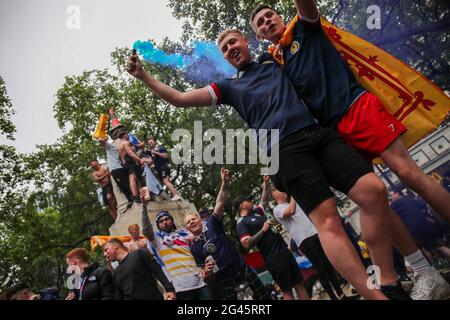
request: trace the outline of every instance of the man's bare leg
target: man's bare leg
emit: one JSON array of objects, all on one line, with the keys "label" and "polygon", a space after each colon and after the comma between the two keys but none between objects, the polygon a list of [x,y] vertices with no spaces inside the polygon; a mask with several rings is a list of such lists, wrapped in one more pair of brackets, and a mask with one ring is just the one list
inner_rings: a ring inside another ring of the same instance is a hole
[{"label": "man's bare leg", "polygon": [[[400,138],[397,138],[381,155],[387,166],[399,177],[403,184],[416,192],[443,218],[448,222],[450,222],[450,194],[440,185],[430,177],[423,173],[412,159]],[[414,286],[411,292],[411,299],[418,300],[444,299],[450,295],[450,287],[438,272],[429,264],[422,251],[418,249],[400,218],[394,213],[392,217],[394,232],[393,236],[394,244],[412,267],[415,275],[414,280]]]},{"label": "man's bare leg", "polygon": [[441,246],[436,249],[447,257],[450,258],[450,248],[449,248],[445,246]]},{"label": "man's bare leg", "polygon": [[421,170],[410,156],[406,148],[400,138],[397,138],[381,155],[381,156],[385,163],[399,178],[405,186],[413,190],[421,196],[433,209],[433,210],[449,223],[450,223],[450,194],[443,187],[430,177],[423,172]]},{"label": "man's bare leg", "polygon": [[135,174],[131,174],[129,175],[130,187],[131,191],[133,198],[139,197],[138,196],[137,178]]},{"label": "man's bare leg", "polygon": [[303,283],[299,284],[296,284],[294,287],[294,289],[297,295],[299,301],[300,300],[309,300],[310,298],[305,288]]},{"label": "man's bare leg", "polygon": [[[414,299],[426,300],[431,299],[437,299],[445,297],[450,290],[450,288],[440,274],[432,267],[419,249],[410,235],[400,217],[388,206],[388,209],[380,207],[376,209],[376,202],[372,204],[364,198],[364,194],[369,193],[363,189],[359,190],[354,186],[348,195],[361,206],[361,225],[366,239],[366,233],[371,231],[375,232],[377,229],[374,222],[363,220],[369,210],[378,210],[389,213],[382,218],[391,222],[392,237],[393,243],[411,266],[417,278],[415,277],[414,285],[411,296]],[[378,253],[374,254],[372,244],[367,241],[372,257],[374,264],[379,266],[381,270],[382,285],[393,284],[392,273],[386,271],[392,260],[392,249],[383,258],[382,254],[383,250],[380,246]],[[375,187],[371,187],[373,193],[376,189],[380,193],[381,186]],[[379,200],[380,204],[388,202],[385,195],[385,201]],[[420,278],[429,279],[428,281],[421,281]],[[423,285],[433,283],[429,287]],[[361,196],[357,193],[361,190]],[[366,230],[366,226],[369,226],[369,230]],[[389,274],[389,278],[385,277]]]},{"label": "man's bare leg", "polygon": [[283,300],[294,300],[294,296],[292,290],[290,291],[283,292]]},{"label": "man's bare leg", "polygon": [[108,194],[107,197],[107,203],[110,214],[114,220],[114,222],[117,218],[117,202],[113,194]]},{"label": "man's bare leg", "polygon": [[419,250],[419,249],[409,233],[400,217],[394,212],[392,212],[391,219],[393,227],[394,232],[393,233],[393,242],[395,246],[401,254],[405,257],[410,255]]},{"label": "man's bare leg", "polygon": [[405,225],[399,216],[392,210],[391,215],[392,226],[394,231],[392,237],[394,246],[396,247],[401,254],[406,259],[413,269],[414,273],[432,273],[435,271],[424,257],[423,252],[419,249],[409,233]]},{"label": "man's bare leg", "polygon": [[321,203],[318,207],[311,212],[309,216],[313,223],[317,229],[319,238],[323,248],[332,265],[365,299],[372,300],[387,300],[386,296],[378,289],[370,289],[367,285],[370,281],[363,265],[353,246],[347,236],[344,230],[337,212],[336,206],[336,202],[334,198],[329,198]]},{"label": "man's bare leg", "polygon": [[178,193],[171,182],[170,181],[168,177],[164,177],[162,180],[163,184],[167,187],[172,195],[172,197],[178,195]]},{"label": "man's bare leg", "polygon": [[348,194],[351,199],[360,206],[360,214],[361,228],[364,235],[364,239],[368,246],[371,254],[372,262],[380,268],[381,272],[381,285],[395,285],[397,282],[397,275],[394,268],[393,259],[392,234],[393,232],[391,218],[393,212],[387,200],[387,191],[383,182],[373,173],[369,173],[359,178]]}]

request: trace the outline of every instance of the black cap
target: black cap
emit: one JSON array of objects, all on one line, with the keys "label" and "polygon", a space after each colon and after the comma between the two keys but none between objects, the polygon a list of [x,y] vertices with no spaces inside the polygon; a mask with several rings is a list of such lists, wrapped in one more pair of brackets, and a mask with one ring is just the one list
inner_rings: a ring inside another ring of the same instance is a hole
[{"label": "black cap", "polygon": [[158,229],[161,230],[159,226],[159,222],[160,218],[165,217],[163,216],[169,217],[172,221],[174,230],[176,230],[175,222],[173,217],[169,212],[165,210],[160,210],[156,216],[156,224]]},{"label": "black cap", "polygon": [[15,285],[8,290],[6,294],[6,299],[9,300],[13,295],[17,293],[21,290],[26,289],[31,289],[31,285],[27,282],[22,282]]},{"label": "black cap", "polygon": [[245,201],[252,201],[253,199],[254,198],[250,195],[244,196],[246,195],[239,195],[235,197],[233,201],[233,206],[234,210],[238,210],[241,203]]}]

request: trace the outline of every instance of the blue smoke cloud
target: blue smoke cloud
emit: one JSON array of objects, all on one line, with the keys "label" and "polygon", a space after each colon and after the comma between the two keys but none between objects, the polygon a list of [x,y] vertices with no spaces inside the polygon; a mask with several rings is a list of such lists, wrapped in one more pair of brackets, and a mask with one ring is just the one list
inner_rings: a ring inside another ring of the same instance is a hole
[{"label": "blue smoke cloud", "polygon": [[189,54],[183,54],[179,53],[167,54],[163,50],[156,48],[154,43],[150,41],[136,41],[133,46],[146,62],[158,64],[182,69],[190,80],[197,84],[203,85],[222,78],[231,76],[235,73],[235,69],[224,59],[222,54],[213,42],[205,41],[200,41],[194,42],[188,50]]}]

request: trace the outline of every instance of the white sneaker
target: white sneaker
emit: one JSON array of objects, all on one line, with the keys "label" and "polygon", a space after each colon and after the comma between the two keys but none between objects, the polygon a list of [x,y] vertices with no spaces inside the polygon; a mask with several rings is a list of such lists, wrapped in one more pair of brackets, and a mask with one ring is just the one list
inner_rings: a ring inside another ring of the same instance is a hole
[{"label": "white sneaker", "polygon": [[173,201],[183,200],[181,196],[177,195],[174,196],[170,199]]},{"label": "white sneaker", "polygon": [[450,298],[450,286],[440,274],[433,267],[434,273],[417,274],[414,276],[413,283],[413,287],[411,291],[410,296],[413,300],[444,300]]}]

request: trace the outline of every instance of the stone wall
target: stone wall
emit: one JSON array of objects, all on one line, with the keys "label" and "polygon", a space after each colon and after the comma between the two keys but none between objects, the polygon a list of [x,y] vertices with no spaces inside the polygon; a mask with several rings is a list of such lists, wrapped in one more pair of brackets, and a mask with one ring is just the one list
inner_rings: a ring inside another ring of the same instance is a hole
[{"label": "stone wall", "polygon": [[[184,227],[184,216],[189,212],[198,212],[193,204],[185,200],[179,201],[153,201],[147,202],[147,211],[151,222],[154,228],[157,232],[155,224],[156,215],[159,211],[164,210],[168,211],[174,218],[175,224],[178,228]],[[125,210],[121,210],[118,213],[118,217],[115,223],[110,227],[109,232],[111,236],[124,236],[128,235],[128,226],[137,222],[142,231],[141,220],[141,204],[134,203],[128,210],[125,205]]]}]

